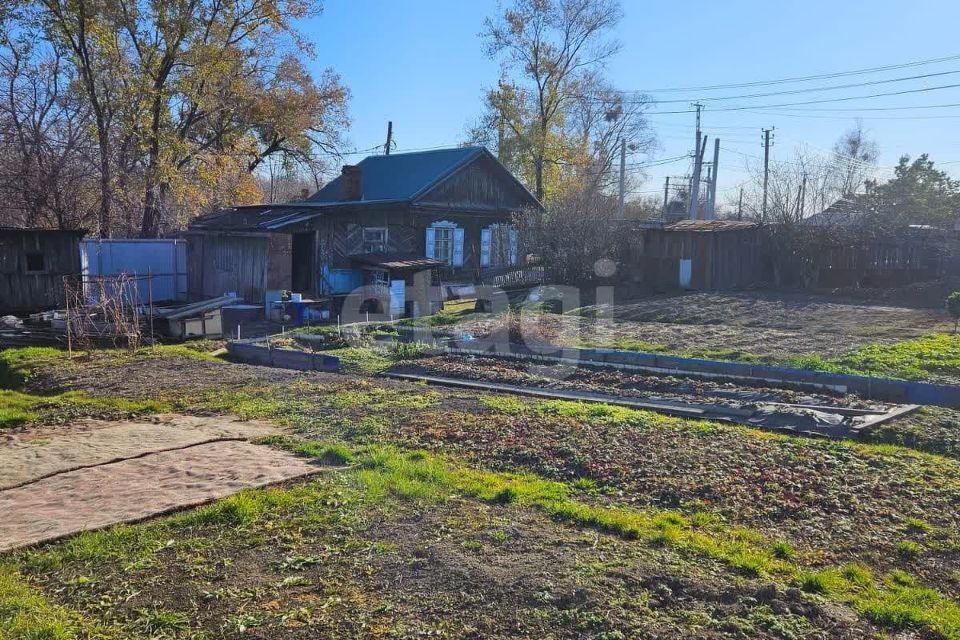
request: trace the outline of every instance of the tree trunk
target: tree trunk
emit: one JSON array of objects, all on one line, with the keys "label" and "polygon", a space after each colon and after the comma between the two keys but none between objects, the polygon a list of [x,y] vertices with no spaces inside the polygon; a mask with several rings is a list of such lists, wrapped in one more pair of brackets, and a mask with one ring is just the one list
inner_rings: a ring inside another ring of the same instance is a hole
[{"label": "tree trunk", "polygon": [[140,235],[141,238],[154,238],[158,235],[162,201],[158,179],[160,168],[160,148],[159,135],[163,105],[161,101],[160,87],[155,87],[155,92],[153,100],[150,130],[150,138],[149,158],[146,175],[143,216]]},{"label": "tree trunk", "polygon": [[543,162],[542,158],[537,158],[534,163],[535,177],[535,195],[538,200],[542,202],[544,197],[543,172]]},{"label": "tree trunk", "polygon": [[97,117],[97,130],[100,161],[100,203],[98,221],[99,238],[110,238],[112,234],[111,220],[112,212],[112,192],[111,188],[112,178],[112,172],[110,162],[110,156],[109,137],[101,117]]}]

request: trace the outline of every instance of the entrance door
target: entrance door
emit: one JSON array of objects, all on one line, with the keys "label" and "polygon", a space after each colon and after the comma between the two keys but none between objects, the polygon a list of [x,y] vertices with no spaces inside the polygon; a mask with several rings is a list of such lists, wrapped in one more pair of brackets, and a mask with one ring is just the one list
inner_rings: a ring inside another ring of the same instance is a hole
[{"label": "entrance door", "polygon": [[292,258],[291,287],[294,292],[305,292],[312,291],[314,279],[315,241],[315,234],[311,232],[293,234],[292,243]]},{"label": "entrance door", "polygon": [[682,289],[690,289],[692,281],[692,259],[681,259],[679,263],[679,284]]}]

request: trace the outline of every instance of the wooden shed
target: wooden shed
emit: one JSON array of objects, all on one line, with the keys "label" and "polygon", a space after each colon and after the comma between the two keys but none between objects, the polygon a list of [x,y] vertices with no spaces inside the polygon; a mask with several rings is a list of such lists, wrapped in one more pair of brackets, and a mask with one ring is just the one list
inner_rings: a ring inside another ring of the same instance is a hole
[{"label": "wooden shed", "polygon": [[80,230],[56,230],[42,229],[0,228],[0,314],[27,313],[60,307],[65,303],[64,276],[78,277],[81,272],[80,242],[86,232]]},{"label": "wooden shed", "polygon": [[641,228],[623,233],[619,254],[624,277],[632,282],[654,290],[665,291],[678,289],[707,290],[731,289],[754,286],[766,280],[768,268],[763,251],[763,239],[761,230],[756,222],[729,220],[684,220],[659,228]]}]

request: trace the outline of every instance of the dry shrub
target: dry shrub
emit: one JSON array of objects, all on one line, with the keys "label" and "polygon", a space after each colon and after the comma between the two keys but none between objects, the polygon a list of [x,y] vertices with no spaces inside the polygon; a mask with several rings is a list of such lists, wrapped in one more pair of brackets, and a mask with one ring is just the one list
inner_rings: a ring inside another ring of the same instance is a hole
[{"label": "dry shrub", "polygon": [[549,314],[537,312],[525,312],[511,309],[507,311],[504,317],[504,323],[507,329],[508,339],[510,343],[537,344],[553,344],[559,336],[557,325],[549,320]]}]

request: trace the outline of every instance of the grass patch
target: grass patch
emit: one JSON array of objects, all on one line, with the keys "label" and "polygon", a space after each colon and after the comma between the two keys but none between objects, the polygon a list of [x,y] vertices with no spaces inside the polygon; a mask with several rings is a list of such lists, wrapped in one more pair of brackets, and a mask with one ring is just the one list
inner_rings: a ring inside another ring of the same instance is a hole
[{"label": "grass patch", "polygon": [[58,360],[66,360],[66,352],[52,347],[25,347],[23,348],[9,349],[0,351],[0,388],[7,389],[20,389],[36,371]]},{"label": "grass patch", "polygon": [[[352,470],[299,486],[246,491],[204,507],[143,525],[82,534],[63,543],[21,554],[21,569],[43,575],[65,566],[72,577],[91,564],[133,567],[198,536],[236,536],[245,541],[281,526],[295,530],[329,526],[323,518],[344,517],[329,505],[353,504],[359,512],[398,499],[440,504],[453,498],[475,499],[505,508],[534,509],[556,520],[671,549],[685,556],[721,562],[734,574],[800,586],[806,591],[850,604],[876,624],[895,629],[917,627],[947,639],[960,639],[960,608],[938,592],[894,579],[876,580],[869,571],[855,564],[812,571],[794,560],[791,546],[775,545],[754,530],[728,527],[719,519],[664,510],[601,506],[577,500],[573,486],[527,474],[489,472],[463,467],[428,453],[375,446],[350,450],[343,446],[275,437],[268,442],[329,463],[351,461],[356,465]],[[131,623],[143,633],[177,633],[180,614],[159,609],[140,610]],[[51,608],[41,599],[31,605],[37,616],[70,622],[69,615]],[[292,554],[286,556],[284,569],[294,571],[313,562],[312,556]],[[6,594],[0,582],[0,614],[10,610],[19,596]]]},{"label": "grass patch", "polygon": [[120,398],[104,398],[92,397],[80,392],[69,392],[52,396],[37,396],[20,392],[0,389],[0,428],[22,426],[36,422],[45,424],[64,423],[80,417],[107,419],[128,418],[171,410],[169,403],[157,400],[131,400]]},{"label": "grass patch", "polygon": [[394,360],[389,357],[387,351],[382,348],[362,346],[332,349],[325,353],[340,358],[341,370],[346,373],[352,373],[366,375],[376,375],[394,365]]},{"label": "grass patch", "polygon": [[67,640],[77,637],[80,616],[63,608],[53,605],[38,591],[30,586],[15,567],[4,562],[0,567],[0,640]]},{"label": "grass patch", "polygon": [[906,558],[915,558],[922,554],[924,548],[918,543],[911,540],[903,540],[896,545],[897,553]]},{"label": "grass patch", "polygon": [[914,339],[892,344],[878,344],[868,345],[833,359],[825,359],[813,356],[795,359],[791,364],[796,367],[822,371],[917,380],[927,379],[937,375],[960,377],[960,336],[952,334],[931,334]]},{"label": "grass patch", "polygon": [[674,355],[684,357],[772,365],[841,374],[897,378],[909,380],[922,380],[937,376],[960,377],[960,335],[950,334],[931,334],[893,344],[877,344],[867,345],[846,354],[832,358],[826,358],[813,354],[784,359],[729,349],[672,350],[662,345],[645,341],[625,338],[606,342],[582,342],[581,346]]}]

